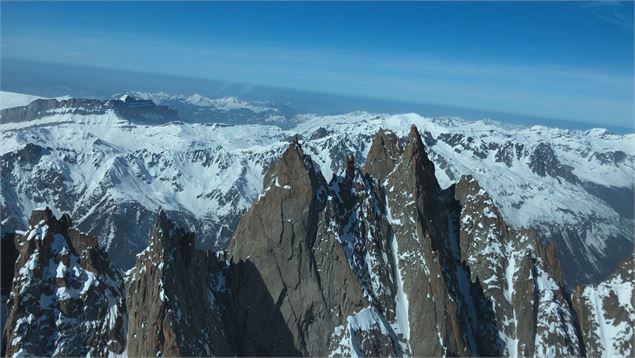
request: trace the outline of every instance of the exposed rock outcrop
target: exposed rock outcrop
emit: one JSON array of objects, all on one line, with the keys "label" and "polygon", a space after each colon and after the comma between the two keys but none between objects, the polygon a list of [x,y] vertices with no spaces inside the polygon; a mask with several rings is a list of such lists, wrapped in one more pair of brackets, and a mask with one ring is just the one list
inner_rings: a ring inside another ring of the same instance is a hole
[{"label": "exposed rock outcrop", "polygon": [[[0,272],[1,276],[0,295],[0,328],[3,333],[7,315],[7,303],[9,295],[11,291],[14,275],[15,263],[18,257],[18,253],[16,249],[14,241],[16,236],[15,232],[4,232],[4,224],[0,230],[2,235],[1,240],[1,249]],[[3,335],[0,347],[0,353],[4,356],[6,346]]]},{"label": "exposed rock outcrop", "polygon": [[[317,234],[325,231],[321,222],[327,197],[327,187],[321,174],[309,157],[304,154],[298,143],[292,143],[279,160],[272,165],[264,179],[265,192],[252,206],[240,223],[233,238],[230,250],[232,261],[239,265],[252,265],[255,270],[248,273],[238,270],[235,277],[237,285],[235,295],[238,313],[245,328],[241,333],[242,355],[327,355],[330,335],[334,328],[355,310],[364,306],[362,294],[354,274],[350,269],[343,248],[334,240],[327,241]],[[261,277],[262,285],[249,285],[244,282],[253,281],[253,274]],[[260,312],[259,301],[272,303],[271,308],[265,308],[265,312]]]},{"label": "exposed rock outcrop", "polygon": [[110,263],[104,251],[98,247],[96,238],[83,234],[73,227],[69,216],[65,215],[57,220],[48,208],[34,211],[29,221],[30,229],[15,239],[19,255],[15,265],[15,275],[8,305],[8,315],[4,333],[7,356],[17,355],[52,356],[105,356],[111,353],[121,354],[125,348],[125,328],[127,321],[123,281],[119,271]]},{"label": "exposed rock outcrop", "polygon": [[363,173],[369,173],[378,180],[382,182],[394,168],[398,161],[403,150],[400,146],[399,139],[393,132],[381,129],[374,137],[363,168]]},{"label": "exposed rock outcrop", "polygon": [[471,176],[463,176],[454,188],[454,196],[459,204],[457,209],[460,214],[455,216],[458,225],[459,245],[462,259],[469,267],[470,282],[477,282],[482,289],[486,306],[478,310],[481,315],[487,313],[497,333],[490,344],[498,347],[500,355],[514,355],[531,356],[535,355],[578,356],[585,352],[578,337],[575,316],[566,297],[564,284],[553,244],[545,246],[533,231],[525,229],[513,229],[507,225],[488,195]]},{"label": "exposed rock outcrop", "polygon": [[388,211],[394,231],[394,246],[398,272],[403,283],[403,292],[407,307],[409,339],[413,355],[420,356],[461,355],[471,355],[479,353],[475,332],[471,332],[471,328],[467,323],[469,318],[462,302],[462,298],[458,296],[458,281],[451,276],[456,272],[456,261],[452,255],[450,244],[450,215],[447,205],[448,200],[442,192],[434,175],[434,165],[428,158],[416,127],[411,127],[407,142],[398,162],[386,179],[386,187]]},{"label": "exposed rock outcrop", "polygon": [[[472,178],[464,178],[455,189],[442,190],[436,180],[434,165],[429,159],[418,131],[413,127],[403,148],[393,132],[381,130],[375,138],[363,170],[356,168],[353,155],[348,157],[342,173],[327,184],[296,141],[266,174],[263,193],[238,226],[230,251],[234,262],[251,263],[262,278],[262,285],[256,293],[238,277],[234,283],[243,299],[241,307],[252,307],[259,301],[273,302],[279,310],[264,316],[251,308],[246,327],[254,327],[239,346],[260,348],[242,353],[255,355],[276,354],[324,355],[335,354],[438,356],[443,355],[525,355],[542,354],[579,355],[583,350],[578,339],[573,311],[565,298],[562,279],[552,246],[546,249],[534,234],[526,230],[513,230],[508,227],[489,198]],[[285,342],[273,348],[263,341]]]},{"label": "exposed rock outcrop", "polygon": [[129,314],[128,335],[128,356],[230,356],[235,354],[232,308],[229,303],[229,285],[226,265],[223,257],[210,252],[196,250],[194,234],[177,227],[166,215],[164,211],[160,209],[152,231],[149,245],[137,258],[136,265],[127,274],[126,283],[127,291],[126,300]]},{"label": "exposed rock outcrop", "polygon": [[15,246],[14,240],[18,234],[12,232],[10,233],[3,233],[1,240],[1,274],[1,283],[0,290],[2,296],[8,296],[10,293],[14,276],[15,263],[18,257],[18,252]]}]

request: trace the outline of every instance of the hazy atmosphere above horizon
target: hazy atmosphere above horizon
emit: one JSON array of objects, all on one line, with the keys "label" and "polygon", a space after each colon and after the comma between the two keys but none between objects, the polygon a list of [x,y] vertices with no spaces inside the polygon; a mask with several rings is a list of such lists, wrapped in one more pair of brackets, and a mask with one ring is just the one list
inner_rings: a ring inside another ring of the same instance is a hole
[{"label": "hazy atmosphere above horizon", "polygon": [[[10,2],[2,1],[2,71],[11,71],[11,64],[24,60],[76,65],[214,80],[229,84],[244,84],[242,92],[248,92],[251,85],[287,88],[297,90],[381,100],[459,107],[633,129],[633,2],[488,2],[326,3],[168,2]],[[175,91],[166,84],[165,92]]]}]

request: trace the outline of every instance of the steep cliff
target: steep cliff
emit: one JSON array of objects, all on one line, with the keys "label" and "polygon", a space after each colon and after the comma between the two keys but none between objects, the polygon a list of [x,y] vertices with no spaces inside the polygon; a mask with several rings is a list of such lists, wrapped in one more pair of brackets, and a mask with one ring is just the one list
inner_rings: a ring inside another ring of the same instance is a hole
[{"label": "steep cliff", "polygon": [[136,265],[126,273],[126,301],[129,313],[128,336],[128,356],[226,356],[235,354],[231,325],[232,310],[229,301],[226,267],[224,260],[213,253],[196,250],[194,234],[177,227],[166,215],[164,211],[160,209],[152,230],[149,246],[137,258]]}]

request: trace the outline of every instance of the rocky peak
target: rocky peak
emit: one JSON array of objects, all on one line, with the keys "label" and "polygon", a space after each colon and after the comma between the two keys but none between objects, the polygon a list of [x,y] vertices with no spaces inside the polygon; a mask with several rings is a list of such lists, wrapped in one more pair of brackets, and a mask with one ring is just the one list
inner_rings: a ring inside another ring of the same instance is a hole
[{"label": "rocky peak", "polygon": [[60,219],[55,218],[49,208],[34,211],[29,221],[32,225],[27,232],[16,238],[19,255],[15,264],[15,275],[8,305],[8,314],[4,334],[7,355],[21,354],[41,356],[74,356],[120,354],[125,348],[125,327],[127,320],[123,282],[120,272],[110,263],[106,254],[97,244],[97,240],[80,232],[73,227],[69,216],[65,215]]},{"label": "rocky peak", "polygon": [[[323,203],[323,195],[326,184],[322,174],[309,156],[305,155],[300,144],[296,142],[290,144],[279,160],[274,162],[264,176],[263,182],[264,192],[242,219],[236,230],[234,237],[240,232],[243,221],[251,220],[250,211],[258,211],[261,206],[266,208],[267,213],[259,225],[268,235],[273,232],[266,232],[270,222],[278,222],[281,217],[285,218],[279,229],[283,230],[283,237],[295,238],[295,224],[300,223],[302,230],[309,230],[308,233],[303,233],[303,240],[310,240],[310,233],[315,230],[316,216]],[[230,251],[234,257],[247,257],[250,250],[241,246],[248,241],[232,239],[230,246]],[[277,212],[270,209],[280,207]],[[254,214],[254,219],[260,214]]]},{"label": "rocky peak", "polygon": [[[420,356],[487,354],[497,355],[495,351],[485,351],[480,348],[480,332],[475,322],[470,320],[472,308],[465,300],[472,300],[472,294],[465,295],[465,290],[477,292],[461,273],[463,269],[459,270],[460,258],[455,254],[456,238],[453,233],[451,211],[434,175],[434,166],[428,158],[417,128],[412,126],[404,150],[395,168],[386,179],[385,184],[387,212],[393,232],[391,245],[394,257],[398,286],[397,312],[401,311],[399,323],[408,334],[411,354]],[[445,317],[441,321],[435,317]]]},{"label": "rocky peak", "polygon": [[480,311],[486,315],[481,319],[491,319],[502,339],[491,343],[501,354],[542,355],[552,352],[557,355],[582,355],[583,348],[578,336],[575,314],[567,298],[558,262],[553,245],[544,245],[533,231],[524,228],[514,229],[507,224],[489,196],[472,176],[463,176],[453,189],[453,195],[458,204],[458,231],[461,256],[469,267],[469,280],[477,282],[482,289],[482,299],[491,310]]},{"label": "rocky peak", "polygon": [[319,185],[324,185],[324,179],[321,173],[310,157],[303,152],[301,144],[298,141],[296,136],[294,140],[282,155],[280,159],[273,163],[265,175],[263,182],[264,187],[271,189],[283,187],[281,188],[305,187],[312,190],[316,189]]},{"label": "rocky peak", "polygon": [[441,190],[435,175],[435,167],[433,162],[429,158],[426,152],[425,146],[422,141],[418,130],[416,126],[412,125],[409,132],[403,155],[403,160],[409,164],[415,175],[424,186],[426,191],[428,191],[434,194],[438,194]]},{"label": "rocky peak", "polygon": [[[486,192],[473,177],[462,177],[456,185],[441,191],[418,130],[412,127],[403,151],[395,134],[384,130],[376,135],[363,171],[358,168],[353,155],[341,156],[340,169],[329,184],[296,139],[265,174],[263,192],[242,219],[233,236],[229,254],[196,250],[194,234],[178,227],[162,209],[156,215],[147,249],[137,256],[135,265],[126,275],[126,305],[121,302],[122,293],[108,295],[115,279],[107,280],[100,272],[111,272],[106,256],[94,249],[97,241],[76,231],[69,216],[56,219],[48,209],[33,213],[29,232],[17,238],[19,252],[5,340],[11,343],[9,353],[44,355],[104,355],[122,352],[126,321],[129,356],[411,356],[472,355],[505,356],[584,356],[580,332],[584,334],[587,352],[627,355],[633,353],[626,340],[632,339],[632,270],[623,269],[609,283],[578,290],[578,317],[590,312],[579,328],[565,291],[554,246],[544,245],[533,231],[509,227]],[[608,343],[596,341],[619,330],[620,336]],[[593,350],[593,344],[609,348]],[[42,337],[55,337],[41,344]],[[607,346],[616,341],[619,349]],[[126,307],[130,320],[124,320]],[[77,316],[82,309],[88,316]]]},{"label": "rocky peak", "polygon": [[364,191],[365,184],[360,171],[356,165],[354,155],[351,153],[346,156],[346,160],[343,169],[343,175],[341,176],[334,175],[329,185],[330,190],[332,190],[334,195],[339,199],[339,204],[349,209],[358,204],[358,200],[357,195]]},{"label": "rocky peak", "polygon": [[159,254],[164,261],[166,256],[170,254],[169,261],[182,261],[186,266],[190,261],[194,253],[196,243],[194,234],[187,232],[183,229],[175,225],[173,221],[169,219],[166,213],[163,209],[159,209],[154,227],[151,234],[149,245],[150,250],[153,250]]},{"label": "rocky peak", "polygon": [[[255,356],[272,355],[328,355],[330,347],[336,343],[331,340],[331,335],[336,326],[343,324],[346,317],[366,305],[362,292],[342,246],[335,238],[329,223],[330,213],[337,216],[340,212],[337,206],[330,206],[329,191],[320,172],[316,169],[310,157],[304,155],[299,146],[292,144],[278,161],[274,162],[265,176],[264,192],[242,219],[232,239],[231,249],[233,280],[236,284],[233,294],[238,319],[243,325],[238,333],[241,350],[239,354]],[[351,157],[348,167],[349,176],[353,176],[357,170]]]},{"label": "rocky peak", "polygon": [[394,168],[401,155],[402,149],[400,146],[399,139],[394,132],[388,130],[380,129],[374,137],[368,153],[366,161],[362,171],[370,174],[382,183],[386,177]]},{"label": "rocky peak", "polygon": [[46,225],[53,230],[57,232],[66,232],[68,228],[72,226],[72,222],[68,214],[64,214],[60,220],[57,220],[50,209],[47,207],[40,209],[35,209],[32,213],[28,221],[29,225],[33,227],[40,225]]},{"label": "rocky peak", "polygon": [[137,257],[136,265],[127,274],[126,286],[127,290],[126,300],[130,317],[128,327],[128,354],[132,356],[190,356],[235,355],[235,350],[230,329],[226,328],[231,320],[226,318],[232,311],[227,305],[228,299],[224,259],[214,254],[196,250],[194,246],[194,235],[176,226],[167,216],[164,210],[159,210],[152,231],[148,248]]}]

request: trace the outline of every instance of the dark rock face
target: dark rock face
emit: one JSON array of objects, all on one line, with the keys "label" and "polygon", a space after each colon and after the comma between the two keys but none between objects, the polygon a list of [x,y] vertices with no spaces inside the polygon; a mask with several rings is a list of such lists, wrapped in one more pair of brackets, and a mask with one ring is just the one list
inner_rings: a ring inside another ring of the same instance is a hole
[{"label": "dark rock face", "polygon": [[588,182],[583,182],[582,185],[586,190],[605,202],[624,218],[632,219],[635,218],[635,187],[627,188],[609,187],[603,186]]},{"label": "dark rock face", "polygon": [[380,181],[383,181],[386,177],[393,169],[399,159],[402,150],[400,147],[399,138],[392,132],[381,129],[374,138],[369,151],[363,171],[370,174]]},{"label": "dark rock face", "polygon": [[[0,272],[1,276],[0,297],[1,300],[0,305],[0,327],[3,333],[7,315],[7,302],[12,286],[14,275],[15,263],[18,257],[18,253],[14,242],[16,234],[12,232],[4,232],[4,226],[2,227]],[[0,349],[0,351],[4,357],[5,349],[6,345],[5,338],[3,335]]]},{"label": "dark rock face", "polygon": [[315,140],[323,138],[329,135],[330,133],[328,130],[322,127],[320,127],[313,133],[309,139],[311,140]]},{"label": "dark rock face", "polygon": [[11,290],[14,273],[15,263],[18,257],[18,252],[16,249],[14,241],[17,235],[14,233],[3,233],[1,240],[1,253],[2,257],[1,268],[1,294],[4,296],[8,296]]},{"label": "dark rock face", "polygon": [[[355,308],[362,306],[362,294],[349,268],[342,248],[334,241],[322,244],[316,236],[320,226],[320,213],[325,205],[326,193],[326,184],[309,157],[305,156],[298,144],[294,142],[287,150],[279,161],[275,162],[264,177],[264,195],[259,198],[241,221],[235,233],[230,249],[233,263],[244,261],[251,262],[262,278],[263,286],[254,288],[242,284],[236,293],[236,299],[240,302],[246,302],[239,307],[248,307],[244,313],[246,330],[242,338],[245,355],[326,355],[331,331]],[[277,312],[263,316],[255,307],[262,301],[272,301],[283,318],[279,320]],[[336,285],[332,282],[338,276],[346,286]],[[242,283],[244,274],[238,271],[237,281]],[[273,347],[270,343],[278,341],[282,343]],[[270,337],[274,340],[263,341],[262,337]]]},{"label": "dark rock face", "polygon": [[235,354],[232,330],[224,328],[233,321],[228,317],[233,313],[228,301],[229,283],[224,260],[213,253],[196,250],[194,234],[188,233],[174,225],[162,209],[158,215],[152,232],[149,246],[138,256],[135,267],[128,272],[126,282],[127,292],[126,299],[129,314],[128,333],[128,356],[209,356],[216,355],[225,356]]},{"label": "dark rock face", "polygon": [[507,167],[511,167],[514,159],[514,146],[512,142],[508,141],[503,144],[496,152],[495,157],[496,162],[504,162]]},{"label": "dark rock face", "polygon": [[396,263],[403,286],[402,290],[407,301],[408,331],[412,354],[418,356],[461,355],[478,354],[478,348],[465,332],[468,328],[464,323],[466,313],[461,310],[460,301],[451,300],[455,285],[448,273],[455,271],[445,264],[453,264],[448,254],[449,214],[440,188],[434,175],[434,166],[428,158],[417,130],[414,126],[410,132],[404,149],[400,156],[400,160],[386,180],[387,203],[391,222],[394,232],[394,255],[398,258]]},{"label": "dark rock face", "polygon": [[546,143],[539,143],[529,157],[530,162],[529,167],[535,173],[543,177],[547,176],[560,177],[570,182],[576,183],[579,179],[572,172],[573,168],[567,165],[562,164],[556,156],[552,147]]},{"label": "dark rock face", "polygon": [[[541,197],[543,186],[538,190],[530,180],[511,190],[500,191],[491,189],[496,185],[507,186],[496,178],[486,179],[489,183],[480,183],[497,193],[492,193],[498,203],[505,206],[505,198],[512,199],[511,209],[528,209],[527,214],[515,217],[537,232],[544,241],[555,241],[567,284],[572,285],[594,282],[599,278],[605,277],[614,270],[616,262],[622,261],[627,253],[633,252],[633,206],[632,183],[617,187],[593,180],[584,179],[585,164],[568,161],[567,154],[575,152],[576,140],[566,143],[556,138],[525,142],[504,132],[502,137],[481,132],[477,138],[455,132],[448,126],[457,124],[449,121],[441,134],[436,135],[437,143],[429,140],[424,133],[422,137],[430,148],[429,155],[440,170],[453,182],[458,181],[461,172],[471,172],[458,168],[452,160],[472,159],[476,164],[485,157],[485,162],[492,160],[505,166],[511,172],[517,171],[519,167],[526,167],[549,184],[555,178],[556,186],[573,187],[584,196],[591,195],[583,201],[601,200],[611,208],[598,209],[599,215],[593,212],[579,212],[576,205],[570,205],[566,208],[555,201],[559,207],[554,217],[565,216],[567,224],[552,218],[533,220],[531,210],[531,198]],[[592,150],[588,147],[580,150],[585,160],[601,167],[619,167],[633,158],[623,151],[606,149]],[[457,155],[444,153],[443,144],[448,145]],[[510,219],[514,220],[512,212],[509,207],[505,210]],[[609,212],[614,209],[615,214]]]},{"label": "dark rock face", "polygon": [[631,256],[620,264],[614,273],[604,281],[597,284],[577,287],[572,296],[572,301],[577,313],[581,331],[587,355],[591,357],[610,356],[632,356],[635,352],[633,345],[635,314],[635,270],[633,266],[635,258]]},{"label": "dark rock face", "polygon": [[[393,356],[409,355],[409,349],[405,335],[397,324],[397,314],[394,297],[396,292],[393,257],[389,256],[392,231],[385,215],[385,202],[383,190],[376,180],[356,167],[353,156],[349,155],[345,165],[343,175],[335,177],[329,185],[329,194],[326,207],[321,217],[316,252],[322,254],[326,246],[328,252],[339,246],[343,248],[351,273],[346,270],[347,276],[356,277],[356,284],[360,288],[364,298],[351,314],[343,319],[338,316],[340,322],[331,335],[329,352],[336,355]],[[328,272],[330,255],[324,256],[320,255],[320,273]],[[336,287],[343,283],[335,276],[329,284]],[[344,288],[349,292],[354,292],[348,286],[351,280],[347,279]]]},{"label": "dark rock face", "polygon": [[110,353],[122,353],[125,348],[125,329],[127,318],[123,292],[123,280],[118,270],[109,262],[105,252],[98,247],[96,239],[81,233],[73,227],[70,218],[66,215],[58,220],[53,215],[49,208],[34,211],[29,221],[31,227],[25,234],[15,238],[19,255],[15,265],[15,277],[8,304],[8,315],[4,333],[7,355],[22,354],[40,356],[80,356],[91,355],[104,356]]}]

